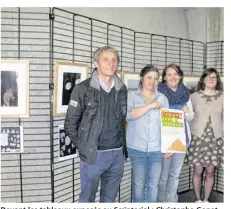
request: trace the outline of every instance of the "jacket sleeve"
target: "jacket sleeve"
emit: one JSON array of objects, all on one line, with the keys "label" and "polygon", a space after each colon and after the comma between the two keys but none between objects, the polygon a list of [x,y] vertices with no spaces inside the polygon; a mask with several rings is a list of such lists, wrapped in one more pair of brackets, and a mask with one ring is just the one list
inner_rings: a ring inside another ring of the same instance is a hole
[{"label": "jacket sleeve", "polygon": [[192,121],[194,117],[194,113],[191,100],[190,98],[188,102],[187,101],[187,106],[189,109],[190,110],[186,113],[185,114],[185,119],[187,122],[191,122]]},{"label": "jacket sleeve", "polygon": [[79,125],[81,121],[84,109],[85,109],[84,98],[84,92],[80,85],[77,85],[73,90],[71,96],[68,107],[64,124],[64,128],[66,133],[69,137],[75,146],[77,147],[78,137],[78,131]]},{"label": "jacket sleeve", "polygon": [[131,120],[131,114],[132,110],[134,107],[134,97],[132,91],[128,91],[127,102],[127,113],[126,120]]}]

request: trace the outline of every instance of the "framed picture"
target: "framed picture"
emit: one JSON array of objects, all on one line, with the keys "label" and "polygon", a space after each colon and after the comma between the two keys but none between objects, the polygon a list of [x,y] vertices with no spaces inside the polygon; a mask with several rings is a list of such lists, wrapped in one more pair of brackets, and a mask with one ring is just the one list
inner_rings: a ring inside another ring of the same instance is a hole
[{"label": "framed picture", "polygon": [[4,118],[12,118],[29,117],[29,61],[25,60],[1,60],[0,64],[1,76],[1,117]]},{"label": "framed picture", "polygon": [[53,112],[54,116],[58,116],[65,115],[66,113],[69,102],[71,95],[72,92],[75,86],[84,80],[87,79],[88,75],[88,64],[82,63],[57,62],[55,65],[54,80],[54,93]]},{"label": "framed picture", "polygon": [[183,82],[188,89],[189,89],[190,93],[193,93],[195,90],[200,78],[200,76],[184,76],[183,78]]},{"label": "framed picture", "polygon": [[63,161],[69,159],[71,159],[77,157],[77,150],[75,146],[73,144],[70,139],[66,134],[64,128],[63,124],[62,126],[59,126],[59,152],[58,150],[59,156],[59,161]]},{"label": "framed picture", "polygon": [[124,83],[127,87],[128,91],[131,90],[136,90],[138,87],[140,81],[140,77],[139,73],[133,72],[123,71],[122,78],[122,79]]},{"label": "framed picture", "polygon": [[17,126],[19,127],[1,127],[1,153],[22,153],[23,151],[23,127],[21,126]]}]

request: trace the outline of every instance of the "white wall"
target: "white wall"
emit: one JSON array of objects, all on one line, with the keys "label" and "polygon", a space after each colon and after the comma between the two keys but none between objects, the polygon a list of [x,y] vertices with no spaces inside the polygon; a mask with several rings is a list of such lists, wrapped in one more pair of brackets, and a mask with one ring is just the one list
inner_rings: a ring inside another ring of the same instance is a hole
[{"label": "white wall", "polygon": [[188,22],[188,31],[190,39],[198,41],[206,42],[206,35],[207,31],[206,20],[207,22],[206,15],[206,8],[187,8],[185,9],[187,24]]},{"label": "white wall", "polygon": [[77,7],[73,8],[65,7],[67,8],[61,8],[78,14],[79,14],[94,18],[100,20],[108,22],[120,26],[129,28],[139,32],[143,32],[164,35],[170,36],[179,37],[186,39],[188,38],[188,34],[187,27],[184,14],[184,9],[182,8],[138,8],[93,8],[89,7],[85,8],[81,8]]},{"label": "white wall", "polygon": [[224,40],[224,9],[222,8],[186,8],[186,16],[189,28],[189,35],[190,39],[198,41],[208,42],[215,41],[220,41]]},{"label": "white wall", "polygon": [[224,39],[224,8],[204,8],[200,7],[194,8],[159,8],[151,7],[147,8],[143,7],[137,8],[112,8],[114,7],[107,8],[75,7],[66,7],[61,9],[63,9],[79,14],[91,17],[100,20],[108,22],[137,31],[157,34],[171,36],[198,41],[206,42],[207,41],[220,41]]},{"label": "white wall", "polygon": [[207,40],[208,42],[215,41],[219,41],[224,40],[224,8],[207,8],[207,32],[208,30],[207,36]]}]

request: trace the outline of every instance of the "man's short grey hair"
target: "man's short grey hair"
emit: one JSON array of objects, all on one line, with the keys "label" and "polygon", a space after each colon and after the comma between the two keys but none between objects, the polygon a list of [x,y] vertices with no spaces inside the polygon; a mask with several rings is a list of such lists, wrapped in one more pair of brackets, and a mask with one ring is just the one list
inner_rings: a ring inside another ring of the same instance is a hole
[{"label": "man's short grey hair", "polygon": [[113,47],[109,45],[106,45],[106,46],[98,48],[94,53],[93,56],[93,60],[97,62],[98,62],[100,54],[105,51],[109,51],[115,53],[115,54],[117,57],[117,64],[119,64],[120,60],[119,54],[117,50]]}]

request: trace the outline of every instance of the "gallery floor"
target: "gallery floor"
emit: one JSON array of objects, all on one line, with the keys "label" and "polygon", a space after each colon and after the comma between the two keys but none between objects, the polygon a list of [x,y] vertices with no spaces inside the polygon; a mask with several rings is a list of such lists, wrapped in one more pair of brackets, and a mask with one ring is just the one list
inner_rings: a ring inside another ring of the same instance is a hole
[{"label": "gallery floor", "polygon": [[[182,202],[195,202],[196,198],[195,197],[194,191],[192,190],[179,194],[179,200],[177,201]],[[209,202],[213,202],[222,203],[224,202],[223,194],[219,192],[213,191],[212,192],[210,196],[209,201]]]}]

